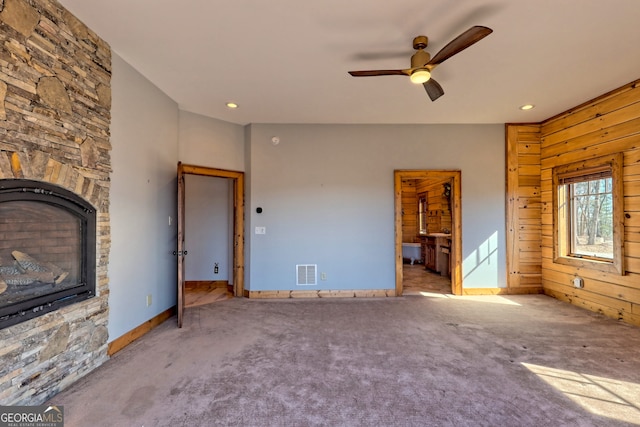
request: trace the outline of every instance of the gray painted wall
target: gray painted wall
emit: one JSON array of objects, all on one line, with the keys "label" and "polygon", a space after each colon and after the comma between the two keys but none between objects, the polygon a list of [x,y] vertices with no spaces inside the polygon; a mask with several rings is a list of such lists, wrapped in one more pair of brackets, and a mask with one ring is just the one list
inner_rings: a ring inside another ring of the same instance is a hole
[{"label": "gray painted wall", "polygon": [[244,130],[242,126],[184,111],[179,111],[180,120],[179,133],[179,158],[182,163],[236,171],[245,171],[244,136]]},{"label": "gray painted wall", "polygon": [[[110,288],[109,341],[114,340],[165,310],[176,304],[176,260],[172,253],[176,247],[176,177],[178,150],[178,105],[114,53],[112,67],[112,119],[111,132],[113,172],[111,176],[111,245],[109,269]],[[152,304],[148,308],[146,302],[147,295],[152,295]],[[169,227],[169,216],[175,219]]]},{"label": "gray painted wall", "polygon": [[[230,213],[230,199],[231,195],[229,179],[194,175],[185,175],[185,247],[188,253],[185,258],[185,280],[192,281],[230,280],[230,243],[232,236],[232,225]],[[215,263],[218,263],[218,275],[214,271]]]},{"label": "gray painted wall", "polygon": [[[327,281],[320,281],[312,289],[391,289],[395,286],[393,173],[395,169],[458,169],[462,170],[463,284],[465,288],[506,286],[505,238],[504,125],[255,125],[251,126],[247,150],[250,158],[250,192],[247,202],[250,268],[247,287],[252,290],[271,290],[310,289],[295,285],[295,264],[318,264],[318,272],[326,272]],[[266,235],[256,235],[254,229],[266,226]],[[255,214],[256,206],[263,206],[264,214]],[[273,135],[281,138],[278,146],[272,143]]]},{"label": "gray painted wall", "polygon": [[[181,110],[179,114],[179,159],[182,163],[213,168],[237,171],[246,171],[245,163],[244,140],[245,127]],[[232,192],[230,186],[226,193],[229,198],[227,202],[229,222],[227,248],[221,241],[213,245],[209,243],[200,243],[189,238],[188,246],[196,251],[202,259],[196,262],[192,256],[192,250],[188,248],[189,254],[185,259],[187,280],[229,280],[229,284],[233,282],[232,272],[232,241],[233,237],[232,210]],[[199,278],[211,272],[211,260],[204,254],[208,252],[223,253],[226,249],[226,265],[220,264],[221,270],[220,274],[209,279]],[[198,226],[197,222],[193,225],[190,219],[187,223],[187,227]],[[203,193],[194,196],[199,198],[208,197]],[[226,277],[222,277],[222,270],[226,270]],[[191,191],[191,186],[187,186],[186,191]],[[196,193],[208,190],[194,190]],[[187,238],[195,232],[187,233]],[[247,261],[244,268],[248,268]]]}]

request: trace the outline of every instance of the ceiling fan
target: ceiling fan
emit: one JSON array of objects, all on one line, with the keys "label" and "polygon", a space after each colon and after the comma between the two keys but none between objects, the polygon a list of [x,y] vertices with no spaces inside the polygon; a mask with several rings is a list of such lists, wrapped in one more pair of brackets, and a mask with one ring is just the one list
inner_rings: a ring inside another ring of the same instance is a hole
[{"label": "ceiling fan", "polygon": [[413,43],[413,48],[418,51],[411,56],[411,68],[406,69],[386,70],[349,71],[349,74],[355,77],[359,77],[393,75],[402,75],[409,76],[412,82],[418,84],[422,84],[431,100],[434,101],[444,94],[442,87],[431,76],[431,71],[437,66],[446,60],[474,44],[493,32],[490,28],[482,26],[473,26],[450,42],[437,53],[433,58],[424,50],[428,44],[428,37],[420,35],[414,38]]}]

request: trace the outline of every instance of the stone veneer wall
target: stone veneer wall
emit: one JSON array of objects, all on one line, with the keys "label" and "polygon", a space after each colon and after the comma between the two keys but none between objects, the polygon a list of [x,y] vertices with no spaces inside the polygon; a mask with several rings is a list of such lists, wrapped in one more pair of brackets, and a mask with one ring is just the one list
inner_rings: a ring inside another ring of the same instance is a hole
[{"label": "stone veneer wall", "polygon": [[54,0],[0,0],[0,179],[26,178],[56,184],[82,196],[96,207],[98,215],[96,296],[0,331],[0,405],[39,404],[107,361],[108,278],[107,269],[110,243],[109,206],[110,143],[109,136],[111,93],[111,52],[109,46]]}]

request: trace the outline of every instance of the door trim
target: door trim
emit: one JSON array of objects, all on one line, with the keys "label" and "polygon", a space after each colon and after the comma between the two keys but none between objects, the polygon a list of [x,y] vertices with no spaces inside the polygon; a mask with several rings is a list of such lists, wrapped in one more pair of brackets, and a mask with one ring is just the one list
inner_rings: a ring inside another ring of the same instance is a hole
[{"label": "door trim", "polygon": [[452,224],[451,271],[451,278],[452,294],[461,296],[463,292],[462,279],[462,238],[461,215],[461,170],[394,170],[394,177],[395,246],[395,287],[397,296],[402,296],[403,288],[402,230],[402,179],[431,179],[435,180],[452,179],[452,194],[451,203]]},{"label": "door trim", "polygon": [[[243,296],[244,292],[244,267],[245,263],[244,256],[244,202],[245,198],[244,179],[244,172],[228,170],[179,163],[178,164],[178,179],[187,174],[231,179],[233,182],[233,227],[233,269],[232,273],[234,294],[236,296]],[[178,308],[183,301],[178,301]],[[180,294],[180,283],[179,285],[179,296]]]}]

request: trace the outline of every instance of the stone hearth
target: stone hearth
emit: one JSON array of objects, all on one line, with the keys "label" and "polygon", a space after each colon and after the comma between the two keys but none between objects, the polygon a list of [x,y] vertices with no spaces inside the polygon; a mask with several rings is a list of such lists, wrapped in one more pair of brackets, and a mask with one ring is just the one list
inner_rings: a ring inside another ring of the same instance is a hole
[{"label": "stone hearth", "polygon": [[90,204],[97,211],[96,254],[96,296],[29,320],[0,330],[0,405],[38,404],[96,368],[107,360],[108,279],[107,270],[110,241],[109,218],[109,175],[111,171],[109,134],[111,95],[111,52],[109,46],[56,1],[40,0],[0,0],[0,179],[26,179],[53,184],[75,193]]}]

